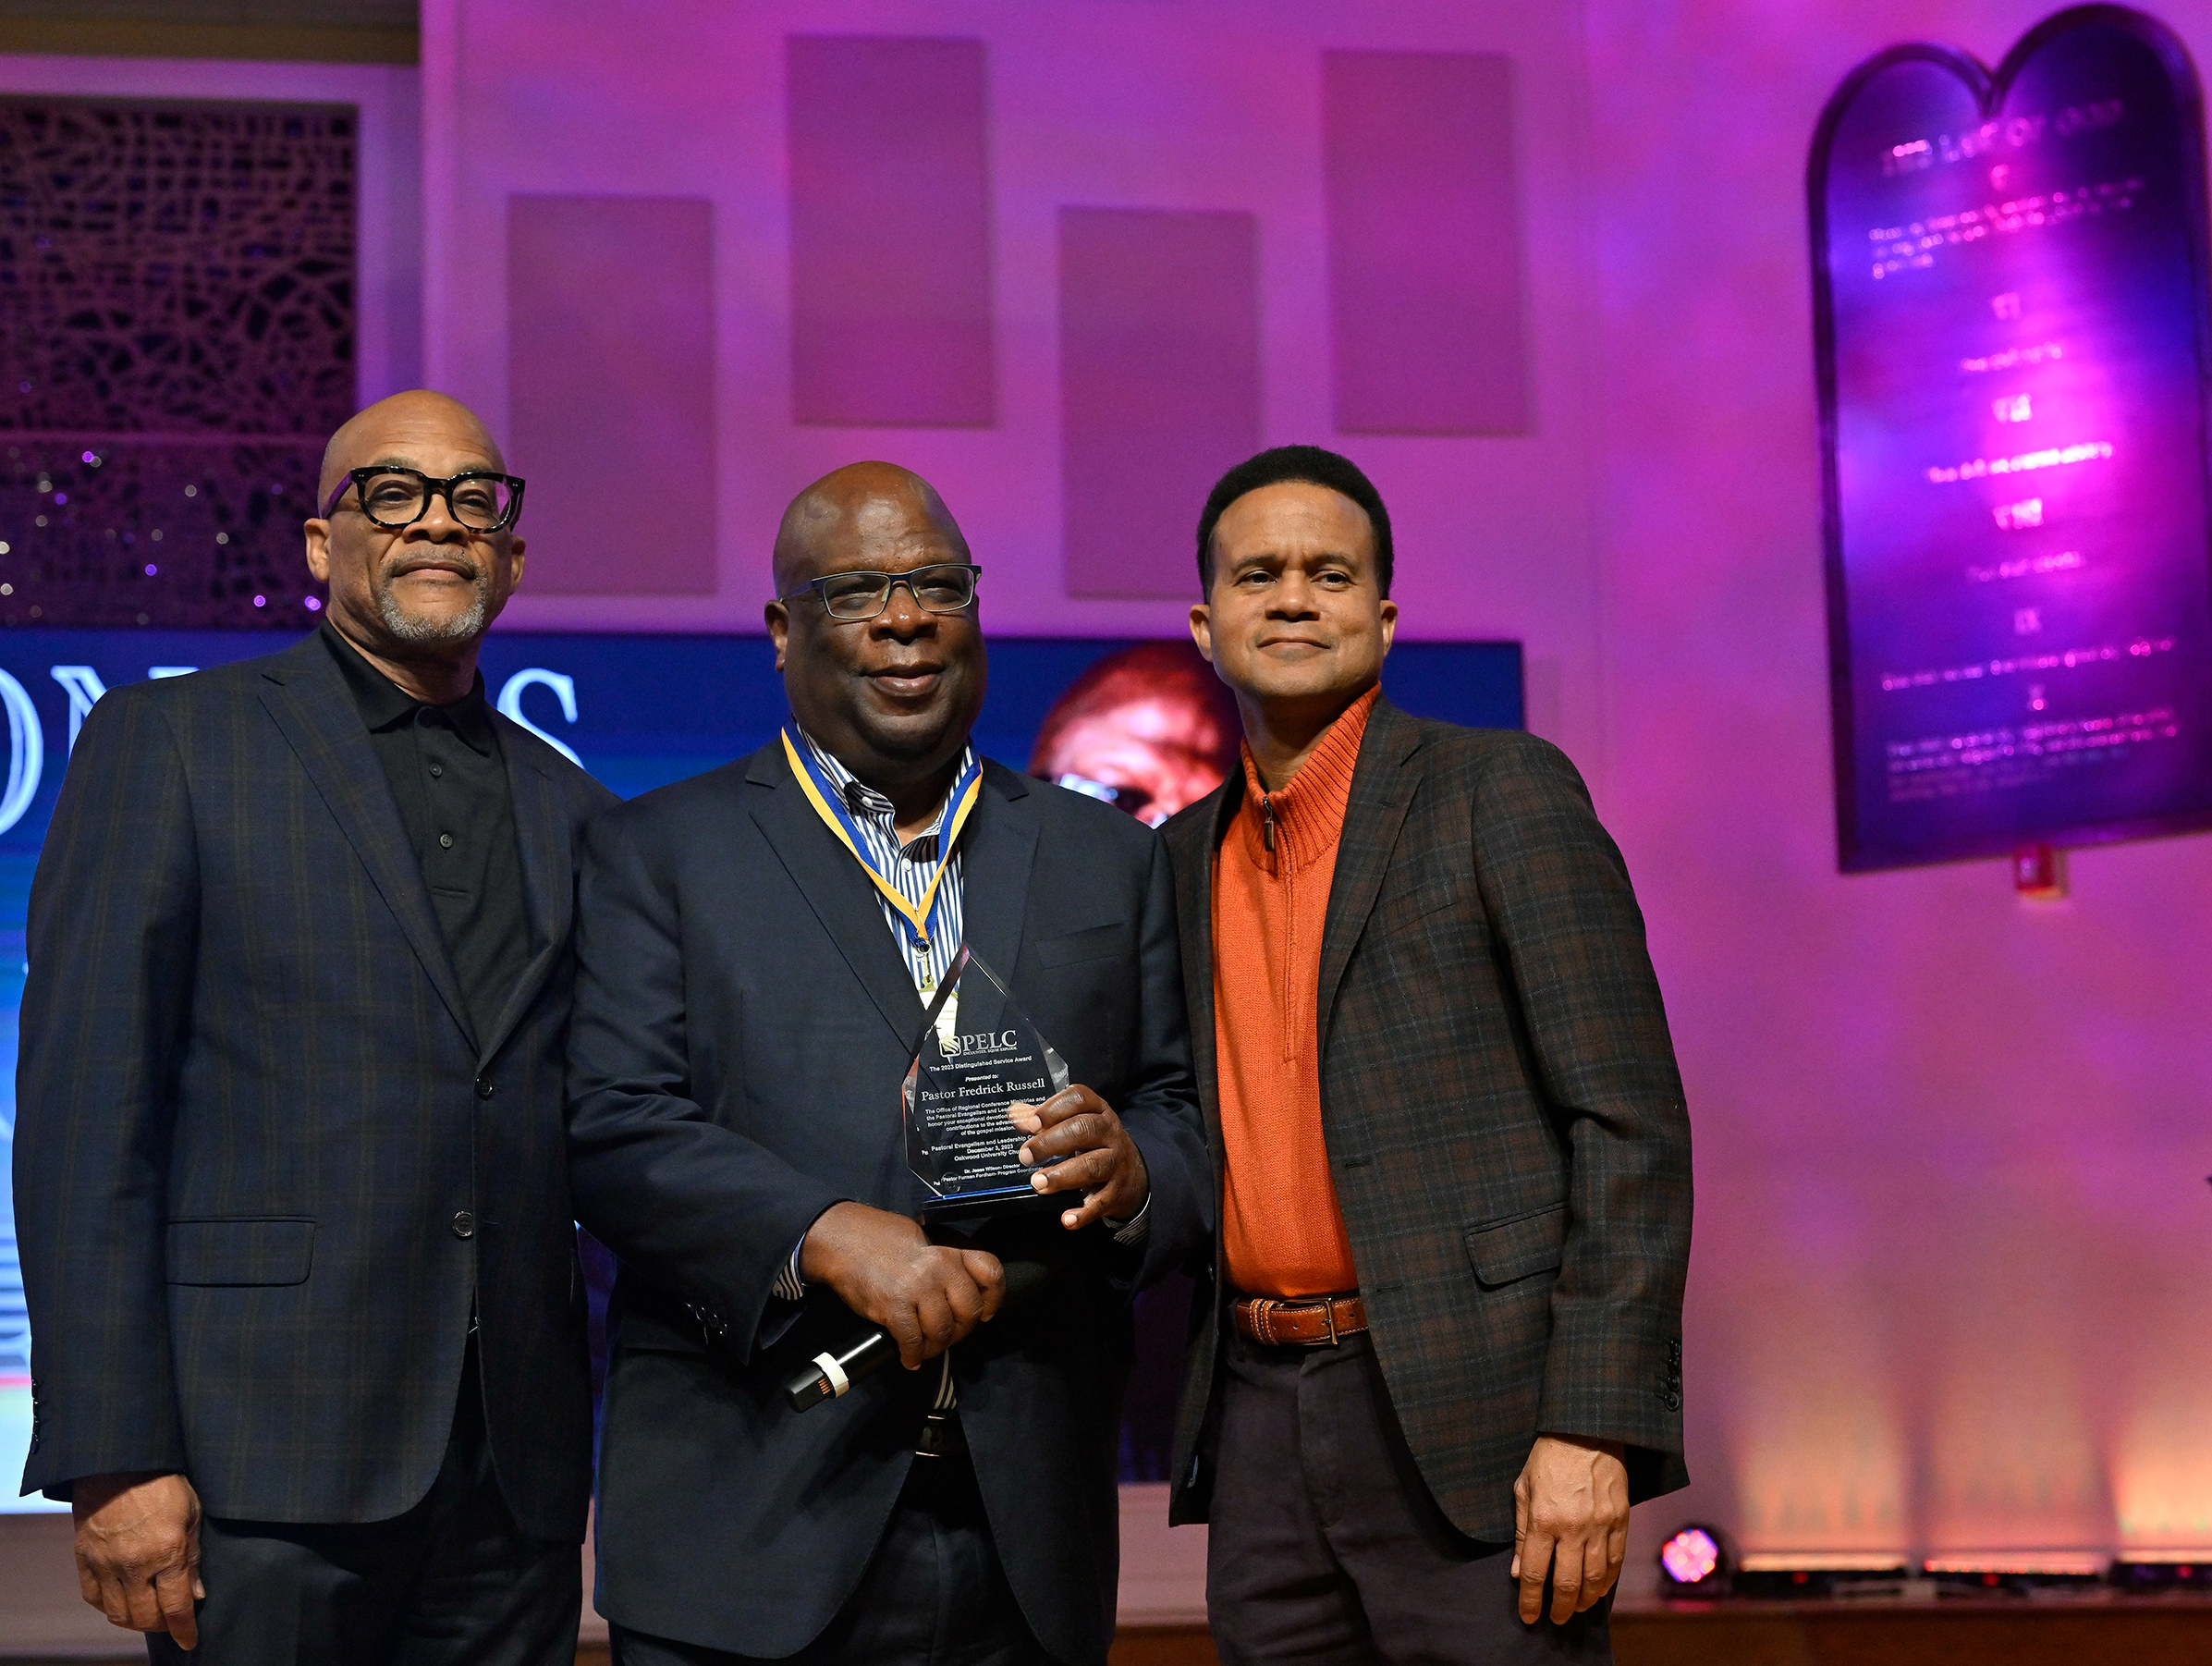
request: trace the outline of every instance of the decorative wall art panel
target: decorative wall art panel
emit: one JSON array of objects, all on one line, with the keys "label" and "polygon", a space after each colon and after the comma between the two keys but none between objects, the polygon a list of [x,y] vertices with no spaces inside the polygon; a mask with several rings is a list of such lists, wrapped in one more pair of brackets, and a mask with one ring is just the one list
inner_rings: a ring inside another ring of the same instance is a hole
[{"label": "decorative wall art panel", "polygon": [[985,47],[977,40],[795,34],[786,42],[795,421],[810,425],[989,426],[995,415]]},{"label": "decorative wall art panel", "polygon": [[716,588],[712,202],[698,197],[530,195],[511,197],[507,211],[510,465],[529,482],[519,530],[527,541],[526,583],[533,594],[707,594]]},{"label": "decorative wall art panel", "polygon": [[1932,44],[1894,47],[1859,67],[1833,97],[1820,124],[1809,168],[1827,507],[1827,576],[1840,862],[1847,872],[1996,853],[2032,842],[2080,843],[2212,826],[2212,552],[2208,552],[2205,414],[2208,356],[2205,151],[2201,93],[2186,52],[2163,24],[2121,7],[2087,6],[2059,14],[2025,37],[1993,76],[1965,54]]},{"label": "decorative wall art panel", "polygon": [[354,409],[357,126],[351,106],[251,103],[107,101],[24,96],[0,98],[0,622],[79,625],[297,626],[312,616],[299,539],[324,439]]},{"label": "decorative wall art panel", "polygon": [[1259,236],[1256,217],[1243,213],[1069,208],[1060,213],[1059,326],[1067,590],[1074,596],[1199,596],[1194,539],[1199,514],[1217,477],[1260,447]]},{"label": "decorative wall art panel", "polygon": [[1530,420],[1511,60],[1504,55],[1332,51],[1323,55],[1324,136],[1337,427],[1347,434],[1504,435],[1526,433]]}]

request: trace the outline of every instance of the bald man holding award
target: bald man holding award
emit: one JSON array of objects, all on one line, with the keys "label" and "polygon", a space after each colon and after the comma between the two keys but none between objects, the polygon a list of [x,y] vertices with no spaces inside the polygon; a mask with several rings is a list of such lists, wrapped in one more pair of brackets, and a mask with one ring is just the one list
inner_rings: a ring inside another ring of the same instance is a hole
[{"label": "bald man holding award", "polygon": [[1115,1460],[1134,1289],[1204,1250],[1214,1207],[1188,1049],[1169,866],[1156,834],[1107,806],[977,757],[969,741],[987,681],[975,563],[938,495],[906,470],[860,463],[815,483],[787,511],[776,545],[776,598],[765,609],[792,720],[753,757],[623,804],[593,825],[580,878],[569,1132],[577,1213],[619,1256],[597,1505],[598,1599],[629,1666],[710,1666],[749,1660],[1103,1662],[1111,1638],[1118,1569]]}]

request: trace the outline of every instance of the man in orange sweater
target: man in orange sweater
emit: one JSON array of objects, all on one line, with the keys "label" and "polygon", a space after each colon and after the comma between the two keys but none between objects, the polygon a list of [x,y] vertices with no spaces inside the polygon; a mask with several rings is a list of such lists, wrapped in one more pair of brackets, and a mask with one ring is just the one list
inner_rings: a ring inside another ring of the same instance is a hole
[{"label": "man in orange sweater", "polygon": [[1212,1283],[1201,1287],[1179,1427],[1173,1520],[1211,1520],[1207,1597],[1223,1661],[1610,1660],[1607,1618],[1632,1502],[1680,1486],[1680,1311],[1691,1215],[1689,1128],[1658,991],[1626,872],[1570,763],[1541,740],[1410,718],[1380,692],[1396,619],[1389,518],[1372,483],[1348,459],[1310,446],[1263,452],[1223,477],[1199,522],[1194,639],[1238,700],[1245,737],[1240,772],[1167,824],[1203,1106],[1223,1191]]}]

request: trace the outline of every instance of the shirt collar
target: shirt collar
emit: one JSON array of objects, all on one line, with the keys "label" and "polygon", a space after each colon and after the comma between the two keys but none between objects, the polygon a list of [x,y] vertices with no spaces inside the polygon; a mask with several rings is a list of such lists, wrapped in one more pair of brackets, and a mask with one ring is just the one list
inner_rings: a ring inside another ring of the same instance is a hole
[{"label": "shirt collar", "polygon": [[325,619],[317,631],[345,679],[365,728],[372,732],[381,732],[408,724],[424,711],[443,712],[463,741],[481,755],[495,755],[496,737],[483,692],[485,684],[479,670],[469,693],[458,702],[433,707],[406,693],[375,668]]},{"label": "shirt collar", "polygon": [[[862,782],[830,751],[819,744],[808,730],[794,718],[793,726],[811,756],[837,786],[849,809],[856,815],[865,815],[876,822],[897,841],[895,806],[887,796]],[[935,842],[950,806],[950,790],[934,815],[931,830],[904,844],[900,852],[910,860],[932,860],[935,854]],[[965,746],[952,780],[957,784],[967,776],[975,762],[972,742]]]}]

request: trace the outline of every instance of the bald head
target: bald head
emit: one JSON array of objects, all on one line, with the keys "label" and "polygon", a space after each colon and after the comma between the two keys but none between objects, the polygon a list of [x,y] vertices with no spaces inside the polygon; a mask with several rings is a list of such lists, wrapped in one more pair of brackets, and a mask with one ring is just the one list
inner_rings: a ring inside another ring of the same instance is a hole
[{"label": "bald head", "polygon": [[497,473],[506,472],[502,453],[483,422],[464,404],[444,394],[425,389],[414,389],[389,396],[355,413],[333,434],[326,445],[321,468],[317,507],[328,502],[350,469],[390,461],[414,466],[404,454],[426,436],[434,436],[443,446],[458,443],[483,455],[481,466]]},{"label": "bald head", "polygon": [[[858,552],[865,547],[884,551],[913,542],[917,533],[948,547],[935,559],[963,561],[970,559],[967,544],[951,514],[930,484],[910,470],[883,461],[862,461],[841,467],[807,486],[787,508],[775,542],[773,562],[776,594],[786,595],[825,572],[862,565]],[[899,568],[907,562],[868,563]]]},{"label": "bald head", "polygon": [[[974,601],[952,611],[932,612],[923,603],[942,594],[927,586],[917,592],[912,575],[931,567],[972,564],[967,542],[935,490],[909,470],[877,460],[841,467],[801,491],[783,517],[773,555],[777,598],[765,604],[764,616],[793,714],[808,733],[862,780],[891,797],[902,821],[941,801],[984,697],[988,666]],[[813,581],[844,572],[907,577],[884,593],[879,612],[863,618],[832,617],[819,595],[806,594]]]}]

